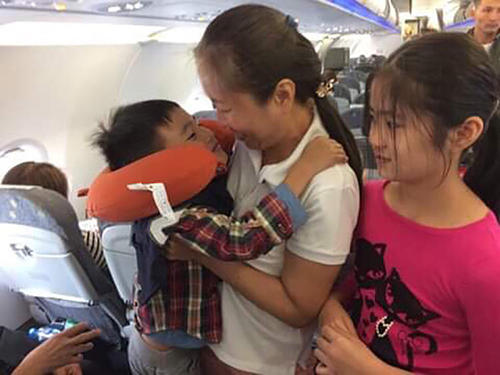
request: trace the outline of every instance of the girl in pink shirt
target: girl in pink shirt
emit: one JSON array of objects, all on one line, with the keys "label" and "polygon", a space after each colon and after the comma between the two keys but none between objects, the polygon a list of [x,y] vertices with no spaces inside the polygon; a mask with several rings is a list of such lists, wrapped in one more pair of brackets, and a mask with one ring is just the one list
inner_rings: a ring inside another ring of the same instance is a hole
[{"label": "girl in pink shirt", "polygon": [[[400,374],[408,371],[424,374],[500,374],[500,357],[498,353],[500,328],[500,227],[494,212],[500,201],[500,120],[497,112],[500,93],[499,82],[484,50],[465,34],[440,33],[428,35],[407,43],[394,52],[373,79],[368,97],[370,120],[369,139],[374,151],[379,173],[386,180],[366,184],[356,244],[353,295],[344,288],[326,303],[321,315],[322,334],[315,354],[321,362],[317,369],[317,374]],[[458,172],[461,157],[470,148],[474,154],[473,162],[462,181]],[[348,316],[338,301],[352,295]]]}]

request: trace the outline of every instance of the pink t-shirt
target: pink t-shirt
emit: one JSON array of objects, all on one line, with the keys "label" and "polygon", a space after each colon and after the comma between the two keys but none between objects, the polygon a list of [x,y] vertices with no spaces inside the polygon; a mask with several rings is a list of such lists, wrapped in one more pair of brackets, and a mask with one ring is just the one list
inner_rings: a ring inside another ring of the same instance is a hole
[{"label": "pink t-shirt", "polygon": [[500,227],[495,217],[491,212],[482,220],[460,228],[452,229],[438,229],[422,226],[399,215],[388,206],[383,197],[384,181],[377,181],[366,184],[364,196],[364,207],[360,221],[360,231],[356,246],[356,262],[355,271],[358,287],[352,307],[352,316],[360,337],[379,358],[390,364],[407,370],[424,374],[476,374],[485,375],[500,374]]}]

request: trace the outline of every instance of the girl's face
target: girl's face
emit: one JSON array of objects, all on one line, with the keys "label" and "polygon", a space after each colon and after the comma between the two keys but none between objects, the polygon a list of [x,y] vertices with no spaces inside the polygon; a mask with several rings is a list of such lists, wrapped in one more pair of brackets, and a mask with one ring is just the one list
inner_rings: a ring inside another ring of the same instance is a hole
[{"label": "girl's face", "polygon": [[397,108],[394,115],[394,107],[386,88],[386,84],[382,78],[375,78],[371,87],[370,106],[369,110],[371,120],[369,138],[376,159],[378,171],[382,177],[389,180],[410,183],[427,182],[439,184],[444,174],[449,159],[444,159],[442,155],[449,155],[448,140],[441,151],[434,146],[432,139],[432,119],[423,113],[417,116],[404,108]]},{"label": "girl's face", "polygon": [[273,105],[271,100],[263,104],[259,103],[248,93],[234,92],[224,89],[220,83],[220,79],[216,76],[216,72],[207,64],[199,63],[198,70],[200,80],[205,92],[212,102],[216,110],[218,121],[232,129],[238,139],[244,142],[246,146],[252,149],[265,150],[275,145],[279,138],[279,131],[276,126],[279,122],[279,113]]}]

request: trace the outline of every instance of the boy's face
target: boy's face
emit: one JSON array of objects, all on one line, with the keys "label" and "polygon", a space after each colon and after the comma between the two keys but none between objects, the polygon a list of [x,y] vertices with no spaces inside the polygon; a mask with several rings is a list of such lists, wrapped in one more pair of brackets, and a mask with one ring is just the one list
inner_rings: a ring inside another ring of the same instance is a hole
[{"label": "boy's face", "polygon": [[175,108],[170,115],[171,121],[166,122],[165,125],[158,128],[159,135],[162,139],[166,149],[185,144],[197,144],[205,148],[214,154],[219,162],[226,164],[228,159],[227,155],[219,144],[212,131],[204,127],[198,125],[197,121],[190,115],[181,108]]}]

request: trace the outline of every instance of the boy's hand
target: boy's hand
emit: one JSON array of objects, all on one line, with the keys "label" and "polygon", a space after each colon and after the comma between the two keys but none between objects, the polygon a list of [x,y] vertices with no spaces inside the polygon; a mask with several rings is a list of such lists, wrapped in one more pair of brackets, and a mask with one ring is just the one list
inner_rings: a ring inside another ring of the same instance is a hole
[{"label": "boy's hand", "polygon": [[342,164],[347,162],[348,158],[341,144],[332,139],[328,138],[325,136],[318,136],[310,141],[304,150],[301,156],[294,166],[302,163],[306,166],[311,169],[311,173],[314,175],[328,168],[338,164]]},{"label": "boy's hand", "polygon": [[171,236],[167,242],[164,247],[165,255],[169,260],[176,261],[185,261],[196,260],[197,256],[199,256],[199,253],[192,249],[179,235],[175,234],[176,235]]},{"label": "boy's hand", "polygon": [[300,196],[314,176],[320,172],[335,165],[346,163],[348,159],[341,145],[337,142],[324,136],[319,136],[310,141],[304,150],[301,156],[290,169],[284,183],[287,184],[296,196]]}]

